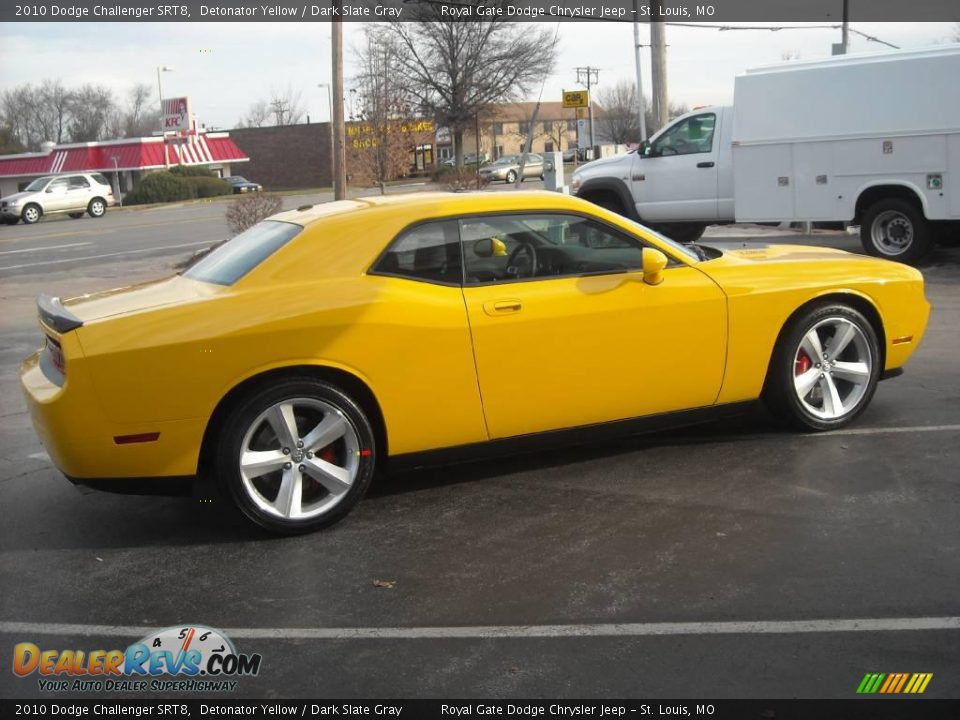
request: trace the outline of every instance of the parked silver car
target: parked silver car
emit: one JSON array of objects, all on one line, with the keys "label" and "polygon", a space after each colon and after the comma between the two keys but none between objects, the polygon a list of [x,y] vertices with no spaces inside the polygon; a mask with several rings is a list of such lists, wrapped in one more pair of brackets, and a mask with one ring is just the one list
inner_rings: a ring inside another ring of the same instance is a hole
[{"label": "parked silver car", "polygon": [[[480,176],[491,181],[496,180],[502,180],[509,184],[515,182],[520,172],[521,154],[505,156],[488,165],[481,167],[479,171]],[[544,165],[542,155],[530,153],[526,155],[526,159],[523,169],[523,179],[532,178],[538,178],[543,179]]]},{"label": "parked silver car", "polygon": [[44,214],[66,213],[73,218],[81,218],[85,212],[95,218],[103,217],[107,208],[116,204],[109,180],[102,173],[78,173],[59,176],[43,176],[35,179],[22,191],[0,198],[0,221],[11,226],[21,220],[27,224],[37,223]]}]

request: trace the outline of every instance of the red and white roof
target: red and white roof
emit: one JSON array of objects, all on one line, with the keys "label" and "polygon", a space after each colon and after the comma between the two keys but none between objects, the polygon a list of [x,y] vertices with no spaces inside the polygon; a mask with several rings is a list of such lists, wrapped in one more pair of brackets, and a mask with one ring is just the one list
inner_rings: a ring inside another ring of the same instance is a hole
[{"label": "red and white roof", "polygon": [[88,143],[58,145],[46,152],[0,156],[0,177],[18,177],[77,172],[113,171],[115,167],[112,156],[117,156],[116,168],[120,170],[139,170],[163,168],[168,165],[206,165],[224,162],[242,162],[250,160],[230,138],[228,133],[199,133],[183,144],[165,143],[162,137],[152,137]]}]

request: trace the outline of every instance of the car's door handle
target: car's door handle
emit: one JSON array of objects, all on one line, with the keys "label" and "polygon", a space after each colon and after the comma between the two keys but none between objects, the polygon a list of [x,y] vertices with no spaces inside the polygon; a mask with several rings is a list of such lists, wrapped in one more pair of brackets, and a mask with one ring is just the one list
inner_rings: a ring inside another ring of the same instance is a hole
[{"label": "car's door handle", "polygon": [[522,309],[522,304],[520,300],[514,299],[505,299],[484,303],[483,307],[485,312],[489,315],[499,315],[517,312]]},{"label": "car's door handle", "polygon": [[715,163],[711,161],[705,161],[707,162],[702,162],[698,163],[696,167],[699,168],[711,168],[715,166]]}]

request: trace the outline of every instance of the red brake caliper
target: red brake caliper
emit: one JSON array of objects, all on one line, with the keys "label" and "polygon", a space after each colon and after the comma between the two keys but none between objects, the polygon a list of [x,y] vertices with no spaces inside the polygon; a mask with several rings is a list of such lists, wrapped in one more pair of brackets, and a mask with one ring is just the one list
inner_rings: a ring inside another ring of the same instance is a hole
[{"label": "red brake caliper", "polygon": [[795,375],[797,376],[801,375],[809,370],[812,364],[812,360],[804,351],[800,351],[795,362]]}]

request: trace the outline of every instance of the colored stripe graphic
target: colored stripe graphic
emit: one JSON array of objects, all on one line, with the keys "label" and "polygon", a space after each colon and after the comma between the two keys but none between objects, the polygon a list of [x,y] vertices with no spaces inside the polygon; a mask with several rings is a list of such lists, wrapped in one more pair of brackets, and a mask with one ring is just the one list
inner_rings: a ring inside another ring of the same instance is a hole
[{"label": "colored stripe graphic", "polygon": [[866,673],[863,677],[856,690],[857,694],[923,694],[933,677],[933,673]]}]

